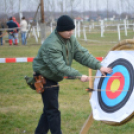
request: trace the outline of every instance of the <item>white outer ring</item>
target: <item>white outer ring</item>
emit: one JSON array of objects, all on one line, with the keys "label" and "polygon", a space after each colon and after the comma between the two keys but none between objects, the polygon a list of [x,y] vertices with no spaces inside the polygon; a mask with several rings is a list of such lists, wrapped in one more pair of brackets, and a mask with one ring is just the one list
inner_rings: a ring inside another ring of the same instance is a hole
[{"label": "white outer ring", "polygon": [[[97,93],[97,91],[94,91],[92,94],[90,101],[90,102],[92,109],[93,113],[93,117],[95,120],[108,121],[116,122],[120,122],[124,120],[132,114],[134,110],[133,104],[134,102],[134,93],[133,91],[129,99],[124,106],[115,112],[113,113],[107,113],[101,109],[100,105],[99,104]],[[106,59],[105,57],[101,63],[103,67],[104,66],[106,67],[110,64],[116,60],[120,58],[123,58],[127,60],[132,64],[132,65],[134,69],[134,61],[133,63],[134,55],[134,51],[110,51],[106,57]],[[94,82],[94,89],[97,89],[100,79],[101,78],[96,78]],[[101,72],[99,71],[97,71],[96,76],[101,76]]]}]

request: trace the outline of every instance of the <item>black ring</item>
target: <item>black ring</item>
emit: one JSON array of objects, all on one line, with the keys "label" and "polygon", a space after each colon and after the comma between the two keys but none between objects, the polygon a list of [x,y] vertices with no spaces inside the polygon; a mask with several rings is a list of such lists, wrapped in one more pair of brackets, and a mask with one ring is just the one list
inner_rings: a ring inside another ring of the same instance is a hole
[{"label": "black ring", "polygon": [[[119,59],[111,63],[108,67],[111,67],[112,68],[117,65],[122,65],[126,67],[129,73],[130,77],[130,82],[129,89],[126,96],[125,97],[120,103],[115,106],[111,107],[108,106],[102,101],[101,92],[98,91],[98,99],[100,106],[102,109],[103,110],[108,113],[110,113],[114,112],[118,110],[125,105],[129,98],[132,93],[133,89],[134,76],[134,72],[132,64],[127,60],[122,58],[119,58]],[[101,77],[98,85],[98,89],[101,89],[101,86],[104,79],[104,77]]]}]

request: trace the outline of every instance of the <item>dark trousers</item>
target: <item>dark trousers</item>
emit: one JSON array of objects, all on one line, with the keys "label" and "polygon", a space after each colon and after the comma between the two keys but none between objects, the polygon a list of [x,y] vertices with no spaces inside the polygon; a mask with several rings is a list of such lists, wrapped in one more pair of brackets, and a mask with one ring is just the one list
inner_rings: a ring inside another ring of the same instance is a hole
[{"label": "dark trousers", "polygon": [[0,45],[3,45],[3,37],[0,37]]},{"label": "dark trousers", "polygon": [[[61,129],[61,122],[60,111],[58,109],[58,97],[59,87],[52,87],[50,88],[46,88],[44,92],[42,94],[42,98],[44,106],[43,113],[40,118],[38,125],[35,131],[35,134],[47,134],[48,130],[52,131],[51,132],[51,134],[62,134]],[[58,82],[51,81],[47,79],[47,84],[45,85],[46,87],[50,86],[58,84],[56,83]]]}]

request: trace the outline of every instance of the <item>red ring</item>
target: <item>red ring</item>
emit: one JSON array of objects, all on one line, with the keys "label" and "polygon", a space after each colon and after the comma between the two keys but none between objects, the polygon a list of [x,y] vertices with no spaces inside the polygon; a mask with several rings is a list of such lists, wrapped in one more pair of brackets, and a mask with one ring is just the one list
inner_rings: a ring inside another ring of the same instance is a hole
[{"label": "red ring", "polygon": [[115,77],[111,77],[108,81],[106,88],[106,94],[108,98],[113,99],[114,99],[120,95],[123,89],[125,80],[124,81],[124,77],[120,72],[117,72],[111,76],[121,76],[116,78],[117,79],[120,81],[120,85],[116,92],[112,92],[111,89],[111,85],[112,83],[115,79]]}]

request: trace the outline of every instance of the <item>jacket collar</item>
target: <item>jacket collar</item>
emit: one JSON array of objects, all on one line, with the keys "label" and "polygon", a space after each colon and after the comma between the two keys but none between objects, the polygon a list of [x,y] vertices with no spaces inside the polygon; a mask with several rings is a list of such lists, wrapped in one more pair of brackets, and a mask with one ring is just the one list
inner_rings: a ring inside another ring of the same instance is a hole
[{"label": "jacket collar", "polygon": [[62,43],[67,44],[65,43],[69,41],[69,39],[65,39],[62,37],[60,35],[57,31],[56,29],[55,32],[59,39],[60,41],[61,39]]}]

